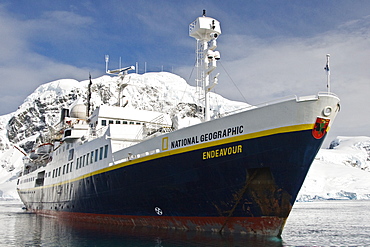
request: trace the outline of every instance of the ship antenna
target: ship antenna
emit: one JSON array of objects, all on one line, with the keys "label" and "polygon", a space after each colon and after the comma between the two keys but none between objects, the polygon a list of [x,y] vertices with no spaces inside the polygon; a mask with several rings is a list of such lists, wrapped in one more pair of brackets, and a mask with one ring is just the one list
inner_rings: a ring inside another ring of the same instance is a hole
[{"label": "ship antenna", "polygon": [[217,83],[217,75],[214,79],[213,83],[210,87],[210,79],[209,79],[211,72],[215,70],[217,66],[216,63],[220,58],[220,53],[214,50],[217,48],[217,38],[221,33],[220,22],[212,18],[205,16],[205,10],[203,10],[203,16],[198,18],[193,22],[189,26],[189,36],[195,38],[197,42],[196,53],[196,58],[197,76],[196,80],[197,86],[199,82],[203,89],[204,95],[203,94],[205,111],[204,112],[204,121],[210,121],[209,96],[209,92]]},{"label": "ship antenna", "polygon": [[326,70],[327,76],[327,90],[329,94],[330,90],[330,71],[329,62],[330,54],[327,54],[326,57],[327,60],[326,65],[324,68],[325,72]]},{"label": "ship antenna", "polygon": [[107,74],[108,71],[108,65],[109,59],[109,55],[105,55],[106,71]]},{"label": "ship antenna", "polygon": [[86,112],[87,110],[86,114],[87,118],[90,116],[91,100],[91,90],[92,84],[91,75],[89,72],[89,82],[88,86],[87,101],[87,108]]}]

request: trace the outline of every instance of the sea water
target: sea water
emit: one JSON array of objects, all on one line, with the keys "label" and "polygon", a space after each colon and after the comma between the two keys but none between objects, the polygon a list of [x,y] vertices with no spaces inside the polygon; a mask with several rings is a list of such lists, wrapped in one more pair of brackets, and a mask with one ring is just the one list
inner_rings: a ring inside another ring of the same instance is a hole
[{"label": "sea water", "polygon": [[21,209],[22,205],[17,203],[0,202],[0,246],[134,246],[151,246],[155,247],[184,246],[363,246],[370,245],[370,201],[324,201],[322,202],[312,202],[296,203],[289,217],[281,238],[275,237],[252,236],[237,234],[223,234],[176,230],[170,230],[113,226],[69,221],[62,221],[54,217],[31,214]]}]

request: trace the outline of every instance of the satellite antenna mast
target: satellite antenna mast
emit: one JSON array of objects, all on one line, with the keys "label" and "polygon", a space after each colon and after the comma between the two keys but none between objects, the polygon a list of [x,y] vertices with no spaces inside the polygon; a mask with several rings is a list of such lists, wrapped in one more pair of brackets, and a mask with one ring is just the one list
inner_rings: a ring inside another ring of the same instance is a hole
[{"label": "satellite antenna mast", "polygon": [[206,12],[204,9],[202,17],[199,17],[193,22],[189,25],[189,36],[195,38],[197,42],[196,55],[197,77],[196,81],[202,86],[204,93],[204,104],[205,108],[204,115],[204,121],[210,121],[209,96],[209,92],[217,83],[218,73],[215,77],[212,85],[210,85],[210,79],[209,79],[211,72],[215,70],[217,66],[216,62],[220,59],[220,53],[214,50],[217,48],[217,38],[221,33],[220,22],[215,19],[210,17],[206,17]]}]

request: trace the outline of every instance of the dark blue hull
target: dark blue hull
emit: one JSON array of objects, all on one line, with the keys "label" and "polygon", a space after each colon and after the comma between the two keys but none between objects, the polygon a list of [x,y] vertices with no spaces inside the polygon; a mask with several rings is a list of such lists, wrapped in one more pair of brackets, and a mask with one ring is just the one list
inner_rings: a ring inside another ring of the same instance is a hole
[{"label": "dark blue hull", "polygon": [[[314,139],[311,130],[305,130],[276,134],[197,149],[185,148],[172,155],[154,158],[141,162],[132,162],[104,172],[98,172],[79,180],[59,185],[35,189],[34,194],[27,192],[25,200],[28,209],[48,213],[60,213],[65,215],[99,219],[118,218],[117,223],[128,225],[149,225],[161,227],[208,230],[235,230],[249,232],[248,227],[254,227],[256,233],[275,235],[280,234],[311,164],[324,139]],[[270,230],[267,225],[275,222]],[[42,201],[31,199],[41,197]]]}]

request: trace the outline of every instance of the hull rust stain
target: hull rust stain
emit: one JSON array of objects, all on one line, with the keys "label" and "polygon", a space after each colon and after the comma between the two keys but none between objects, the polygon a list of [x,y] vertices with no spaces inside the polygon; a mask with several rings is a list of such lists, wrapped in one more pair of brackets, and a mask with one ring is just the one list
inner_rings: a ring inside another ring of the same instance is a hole
[{"label": "hull rust stain", "polygon": [[[63,212],[59,212],[48,210],[36,210],[33,212],[40,214],[55,216],[62,220],[75,221],[80,221],[92,223],[96,223],[134,227],[146,227],[168,229],[201,231],[214,232],[219,232],[227,217],[184,217],[162,216],[130,216],[94,214]],[[229,219],[223,230],[224,233],[232,233],[236,232],[244,234],[272,235],[277,236],[281,234],[281,230],[286,221],[286,218],[264,216],[262,217],[233,217]]]}]

